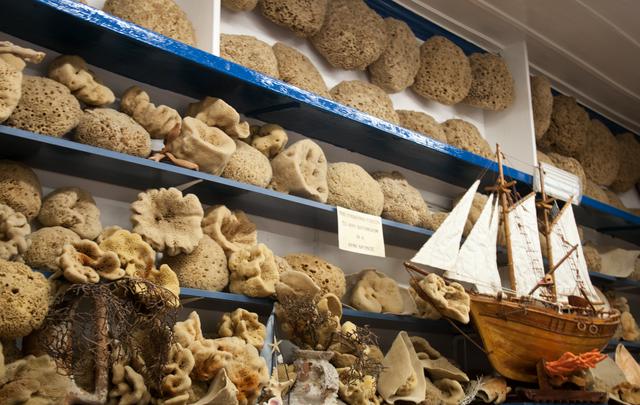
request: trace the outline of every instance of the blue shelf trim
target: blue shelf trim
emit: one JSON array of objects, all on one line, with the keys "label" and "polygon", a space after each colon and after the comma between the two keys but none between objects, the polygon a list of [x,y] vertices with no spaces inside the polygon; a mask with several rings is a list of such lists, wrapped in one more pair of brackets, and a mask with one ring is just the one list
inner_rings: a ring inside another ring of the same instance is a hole
[{"label": "blue shelf trim", "polygon": [[595,272],[590,272],[590,277],[592,282],[597,285],[604,288],[611,290],[630,293],[640,293],[640,281],[632,280],[628,278],[620,278],[613,276]]},{"label": "blue shelf trim", "polygon": [[633,354],[637,354],[640,353],[640,343],[635,342],[611,340],[605,350],[607,352],[614,352],[619,344],[622,344],[629,352]]}]

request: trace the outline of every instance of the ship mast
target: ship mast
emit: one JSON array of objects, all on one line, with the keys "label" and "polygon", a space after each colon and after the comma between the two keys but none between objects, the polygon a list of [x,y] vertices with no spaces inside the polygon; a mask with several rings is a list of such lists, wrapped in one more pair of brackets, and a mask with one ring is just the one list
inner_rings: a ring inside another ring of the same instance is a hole
[{"label": "ship mast", "polygon": [[505,234],[508,261],[509,277],[512,291],[516,291],[516,279],[512,253],[511,238],[508,212],[509,208],[508,195],[510,192],[509,188],[514,182],[505,182],[502,159],[502,154],[499,143],[496,148],[497,159],[498,163],[499,175],[495,188],[499,195],[499,200],[502,210],[502,217]]},{"label": "ship mast", "polygon": [[[542,198],[538,203],[538,207],[542,209],[543,213],[544,234],[546,241],[547,258],[549,271],[553,270],[553,258],[551,242],[551,233],[549,217],[549,213],[552,208],[553,199],[547,199],[547,198],[544,186],[544,171],[539,163],[538,168],[539,172],[540,190]],[[555,277],[551,274],[549,275],[552,277],[553,283],[551,287],[552,291],[553,300],[557,301]]]}]

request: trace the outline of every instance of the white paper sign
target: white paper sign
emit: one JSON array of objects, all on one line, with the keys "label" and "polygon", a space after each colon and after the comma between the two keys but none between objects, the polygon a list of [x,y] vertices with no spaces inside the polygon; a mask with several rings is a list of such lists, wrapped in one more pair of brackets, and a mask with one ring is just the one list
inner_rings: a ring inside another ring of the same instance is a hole
[{"label": "white paper sign", "polygon": [[[551,197],[566,201],[571,197],[573,197],[572,201],[574,205],[579,205],[581,201],[583,191],[581,188],[579,178],[573,174],[550,165],[543,162],[539,162],[544,173],[544,179],[545,193]],[[540,192],[540,173],[536,167],[534,174],[534,191]]]},{"label": "white paper sign", "polygon": [[339,247],[342,250],[363,254],[381,257],[385,257],[385,249],[381,217],[358,212],[337,206],[338,229]]}]

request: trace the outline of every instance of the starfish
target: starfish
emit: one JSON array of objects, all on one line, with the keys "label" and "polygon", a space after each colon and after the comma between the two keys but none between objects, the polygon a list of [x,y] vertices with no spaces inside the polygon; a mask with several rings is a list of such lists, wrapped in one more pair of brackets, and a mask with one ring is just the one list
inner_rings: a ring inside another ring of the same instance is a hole
[{"label": "starfish", "polygon": [[273,355],[276,353],[280,354],[281,352],[280,345],[282,342],[282,340],[280,340],[274,337],[274,339],[273,343],[269,343],[268,345],[270,346],[271,350],[271,354]]}]

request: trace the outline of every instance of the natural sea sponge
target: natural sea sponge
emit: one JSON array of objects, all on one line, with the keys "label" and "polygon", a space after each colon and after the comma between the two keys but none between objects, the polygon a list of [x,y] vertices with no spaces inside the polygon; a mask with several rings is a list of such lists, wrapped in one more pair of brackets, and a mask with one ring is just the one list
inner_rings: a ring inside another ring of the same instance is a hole
[{"label": "natural sea sponge", "polygon": [[[60,373],[56,363],[49,355],[43,355],[36,357],[28,355],[6,365],[6,373],[0,372],[0,404],[38,404],[45,405],[62,404],[67,402],[67,395],[73,388],[69,377]],[[0,370],[5,367],[2,363]]]},{"label": "natural sea sponge", "polygon": [[331,293],[340,298],[346,293],[346,280],[342,269],[327,262],[319,257],[304,253],[292,254],[285,256],[285,259],[295,271],[299,271],[309,276],[320,288],[323,293]]},{"label": "natural sea sponge", "polygon": [[515,96],[514,81],[506,63],[503,58],[497,55],[489,53],[474,53],[469,58],[472,75],[472,80],[468,95],[463,102],[472,106],[492,111],[500,111],[506,109],[513,103]]},{"label": "natural sea sponge", "polygon": [[243,294],[252,297],[267,297],[275,294],[275,285],[279,279],[279,274],[274,255],[272,251],[264,244],[259,244],[251,247],[242,249],[232,253],[229,258],[228,265],[230,276],[229,292]]},{"label": "natural sea sponge", "polygon": [[536,152],[538,164],[543,163],[545,163],[549,165],[555,166],[553,159],[551,159],[548,155],[543,152],[539,150],[536,151]]},{"label": "natural sea sponge", "polygon": [[272,169],[271,164],[268,158],[255,148],[240,140],[236,140],[236,150],[231,156],[228,162],[222,171],[221,176],[227,178],[241,182],[255,185],[259,187],[267,187],[272,179]]},{"label": "natural sea sponge", "polygon": [[189,394],[192,384],[191,378],[189,376],[195,364],[195,360],[191,351],[178,343],[175,343],[170,346],[167,362],[163,369],[164,375],[160,384],[160,390],[164,399],[168,400],[167,402],[175,401],[175,403],[185,403],[189,398]]},{"label": "natural sea sponge", "polygon": [[582,107],[578,105],[573,97],[562,95],[554,96],[553,103],[553,107],[550,126],[545,134],[539,142],[539,145],[544,151],[551,150],[570,157],[576,157],[586,145],[587,141],[587,134],[590,123],[587,112]]},{"label": "natural sea sponge", "polygon": [[74,55],[61,55],[55,59],[49,66],[48,71],[48,77],[68,87],[74,96],[86,104],[93,106],[103,106],[115,102],[115,96],[111,90],[96,79],[93,73],[88,67],[85,61],[81,57]]},{"label": "natural sea sponge", "polygon": [[382,217],[399,222],[420,227],[429,218],[429,210],[419,191],[410,185],[401,173],[395,171],[393,172],[378,172],[372,173],[372,177],[377,180],[381,187],[384,197],[384,207],[382,213]]},{"label": "natural sea sponge", "polygon": [[81,239],[77,234],[69,229],[58,226],[52,227],[44,227],[30,234],[28,237],[30,244],[29,248],[23,256],[26,264],[37,269],[59,270],[58,258],[62,252],[63,246],[80,241]]},{"label": "natural sea sponge", "polygon": [[130,21],[143,27],[192,46],[196,46],[196,40],[195,31],[185,12],[172,0],[107,0],[104,5],[103,10],[108,13],[123,19]]},{"label": "natural sea sponge", "polygon": [[471,67],[468,59],[462,50],[456,44],[441,36],[433,36],[423,43],[420,48],[420,67],[416,76],[412,89],[421,96],[448,105],[453,105],[463,100],[468,95],[472,81]]},{"label": "natural sea sponge", "polygon": [[102,230],[102,226],[100,220],[100,212],[91,194],[85,190],[75,187],[65,187],[54,190],[43,199],[42,207],[37,218],[41,224],[48,227],[61,226],[70,229],[79,235],[81,238],[93,240],[99,235]]},{"label": "natural sea sponge", "polygon": [[180,131],[182,120],[180,116],[176,110],[165,105],[156,105],[151,103],[149,95],[143,90],[137,86],[133,86],[126,90],[121,99],[120,107],[123,112],[130,116],[144,128],[148,131],[151,137],[155,139],[165,139],[177,135]]},{"label": "natural sea sponge", "polygon": [[41,273],[34,272],[27,266],[21,263],[0,260],[0,306],[2,310],[0,314],[0,339],[14,339],[25,336],[40,327],[49,309],[50,290],[49,283]]},{"label": "natural sea sponge", "polygon": [[251,139],[251,146],[252,146],[259,151],[269,159],[274,157],[284,149],[288,141],[288,136],[285,130],[281,126],[274,124],[267,124],[260,126],[252,126],[251,129],[252,134]]},{"label": "natural sea sponge", "polygon": [[530,81],[532,102],[533,117],[536,141],[539,141],[549,128],[553,106],[553,96],[551,90],[551,83],[546,77],[539,75],[537,76],[531,76]]},{"label": "natural sea sponge", "polygon": [[211,127],[216,127],[222,130],[231,137],[243,139],[250,136],[250,127],[248,122],[242,121],[238,112],[231,106],[222,99],[211,97],[206,97],[200,101],[188,105],[187,116],[195,118],[201,121]]},{"label": "natural sea sponge", "polygon": [[219,244],[225,252],[227,256],[234,252],[257,245],[257,234],[256,225],[252,223],[245,213],[239,210],[230,211],[225,205],[210,206],[204,214],[204,217],[201,224],[203,232]]},{"label": "natural sea sponge", "polygon": [[434,231],[436,231],[448,216],[448,212],[431,212],[428,219],[423,225],[424,228]]},{"label": "natural sea sponge", "polygon": [[22,213],[30,221],[36,217],[41,207],[42,188],[39,180],[36,174],[30,167],[18,162],[7,160],[0,160],[0,202],[9,206],[17,212]]},{"label": "natural sea sponge", "polygon": [[399,124],[399,119],[397,114],[393,107],[393,103],[385,91],[373,84],[358,80],[342,81],[331,89],[330,93],[334,101],[341,103],[371,115],[395,124]]},{"label": "natural sea sponge", "polygon": [[616,192],[623,192],[627,191],[640,181],[640,159],[637,158],[640,156],[640,143],[637,136],[629,132],[627,132],[616,136],[619,149],[620,166],[615,181],[610,185],[610,189]]},{"label": "natural sea sponge", "polygon": [[327,174],[327,180],[329,191],[327,202],[328,204],[338,206],[365,213],[378,216],[382,213],[384,204],[384,196],[380,186],[377,181],[370,176],[363,168],[355,164],[343,162],[329,164]]},{"label": "natural sea sponge", "polygon": [[151,143],[150,136],[147,131],[128,115],[109,108],[99,108],[85,111],[75,132],[75,139],[79,142],[107,149],[140,157],[147,157],[151,152]]},{"label": "natural sea sponge", "polygon": [[27,251],[30,242],[27,236],[31,231],[28,221],[23,214],[15,211],[9,206],[0,203],[0,259],[9,260],[14,260]]},{"label": "natural sea sponge", "polygon": [[561,155],[557,153],[548,153],[548,157],[552,159],[556,167],[560,169],[571,173],[577,176],[580,182],[582,191],[586,189],[587,179],[586,175],[579,161],[573,158]]},{"label": "natural sea sponge", "polygon": [[99,242],[99,247],[104,250],[116,253],[120,262],[120,266],[125,272],[127,276],[132,277],[139,273],[145,273],[152,269],[155,263],[156,254],[148,243],[144,242],[139,234],[133,233],[123,229],[120,229],[105,237]]},{"label": "natural sea sponge", "polygon": [[311,38],[311,42],[319,53],[334,67],[349,70],[363,70],[369,65],[378,59],[387,45],[388,38],[383,19],[362,0],[331,0],[329,4],[324,23],[319,31]]},{"label": "natural sea sponge", "polygon": [[[465,324],[469,322],[470,298],[462,286],[456,282],[447,282],[435,273],[431,273],[419,281],[419,287],[430,300],[424,300],[425,303],[432,305],[439,314],[458,321]],[[421,299],[421,294],[416,295]]]},{"label": "natural sea sponge", "polygon": [[406,110],[395,110],[399,118],[399,125],[408,129],[444,143],[447,143],[447,139],[443,129],[437,121],[431,116],[423,112]]},{"label": "natural sea sponge", "polygon": [[447,143],[459,148],[463,149],[489,159],[493,159],[494,155],[488,142],[480,134],[477,128],[472,124],[461,119],[449,119],[441,124],[447,138]]},{"label": "natural sea sponge", "polygon": [[[279,76],[282,81],[322,96],[326,98],[330,98],[329,92],[326,84],[321,74],[308,57],[299,51],[280,42],[278,42],[272,46],[278,64]],[[317,4],[317,1],[312,2]]]},{"label": "natural sea sponge", "polygon": [[267,18],[276,24],[289,29],[299,36],[304,37],[308,37],[314,35],[323,25],[327,11],[329,0],[263,0],[260,2],[262,14]]},{"label": "natural sea sponge", "polygon": [[24,76],[22,82],[22,95],[12,114],[6,121],[6,125],[29,131],[56,137],[61,137],[69,132],[78,125],[82,112],[78,100],[72,95],[67,87],[51,79],[40,77]]},{"label": "natural sea sponge", "polygon": [[280,153],[270,162],[273,170],[273,176],[270,188],[278,191],[312,199],[321,202],[326,202],[328,196],[327,173],[327,161],[323,151],[318,144],[309,139],[303,139],[291,145],[286,149]]},{"label": "natural sea sponge", "polygon": [[390,93],[400,92],[413,84],[416,75],[420,66],[420,46],[415,36],[407,24],[403,21],[389,17],[384,20],[389,42],[386,48],[380,57],[373,64],[369,65],[368,70],[370,77],[372,83],[380,87]]},{"label": "natural sea sponge", "polygon": [[64,246],[58,259],[58,265],[59,269],[54,273],[53,278],[57,278],[63,276],[68,281],[72,283],[83,284],[94,284],[99,282],[101,278],[112,281],[117,280],[125,276],[125,271],[120,268],[120,262],[117,254],[109,251],[103,251],[95,242],[84,239]]},{"label": "natural sea sponge", "polygon": [[266,337],[266,327],[258,320],[258,314],[252,312],[239,308],[230,313],[225,313],[222,318],[218,330],[219,337],[230,337],[234,336],[242,339],[247,343],[255,347],[259,350],[264,346],[264,341]]},{"label": "natural sea sponge", "polygon": [[366,311],[381,313],[381,312],[400,313],[403,309],[403,299],[398,285],[395,280],[385,275],[374,270],[364,270],[353,288],[351,293],[350,302],[356,309]]},{"label": "natural sea sponge", "polygon": [[224,250],[215,241],[205,234],[200,241],[195,250],[188,254],[183,253],[172,257],[163,257],[162,263],[169,265],[176,274],[181,286],[190,288],[194,288],[211,291],[222,291],[227,285],[229,281],[229,272],[227,266],[227,259]]},{"label": "natural sea sponge", "polygon": [[251,11],[258,5],[258,0],[222,0],[222,5],[226,8],[232,11]]},{"label": "natural sea sponge", "polygon": [[609,186],[616,179],[620,165],[620,152],[618,144],[615,137],[607,127],[600,120],[594,119],[590,123],[585,147],[580,152],[577,158],[580,162],[588,178],[592,180],[596,183],[603,186]]},{"label": "natural sea sponge", "polygon": [[20,100],[22,93],[22,82],[23,76],[22,71],[26,65],[25,61],[36,63],[40,63],[45,55],[44,53],[21,47],[7,41],[0,41],[0,122],[5,121],[12,113]]},{"label": "natural sea sponge", "polygon": [[278,62],[270,45],[252,36],[246,35],[221,34],[220,39],[220,56],[223,58],[246,67],[275,78],[279,78]]},{"label": "natural sea sponge", "polygon": [[602,261],[599,253],[596,247],[590,244],[583,244],[583,252],[588,269],[593,272],[600,272],[602,269]]},{"label": "natural sea sponge", "polygon": [[600,186],[591,180],[587,178],[585,190],[583,190],[583,194],[589,197],[599,201],[605,204],[609,204],[609,199],[607,194],[605,190]]}]

